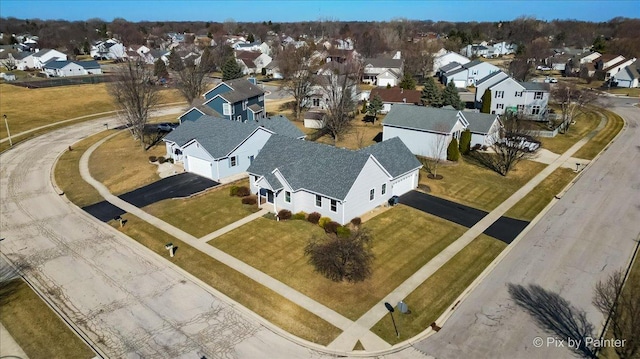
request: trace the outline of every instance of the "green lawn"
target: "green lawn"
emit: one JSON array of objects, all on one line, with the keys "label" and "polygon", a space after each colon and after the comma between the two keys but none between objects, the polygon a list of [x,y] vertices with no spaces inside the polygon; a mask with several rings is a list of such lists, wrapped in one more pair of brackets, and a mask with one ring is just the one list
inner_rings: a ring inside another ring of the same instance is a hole
[{"label": "green lawn", "polygon": [[[122,216],[128,221],[122,229],[116,221],[110,221],[111,225],[157,254],[165,258],[254,312],[275,325],[299,337],[322,345],[326,345],[333,341],[342,331],[301,307],[269,289],[197,250],[187,244],[128,213]],[[164,245],[169,242],[173,243],[178,249],[174,257],[169,257]]]},{"label": "green lawn", "polygon": [[304,255],[304,248],[312,235],[323,235],[322,230],[317,226],[304,221],[288,221],[278,222],[261,218],[211,241],[210,244],[220,249],[292,287],[349,318],[355,321],[386,295],[466,231],[463,227],[405,206],[400,205],[373,218],[364,225],[372,231],[374,259],[371,278],[363,282],[353,284],[333,282],[316,273]]},{"label": "green lawn", "polygon": [[551,200],[575,178],[576,174],[572,169],[560,167],[554,171],[530,192],[523,198],[506,212],[505,216],[528,221],[531,221]]},{"label": "green lawn", "polygon": [[404,300],[412,314],[403,314],[396,310],[394,315],[401,337],[396,337],[391,319],[388,315],[381,319],[371,330],[392,345],[413,337],[428,328],[454,301],[499,254],[506,247],[505,243],[491,237],[482,234],[445,264],[422,284]]},{"label": "green lawn", "polygon": [[520,188],[548,165],[532,161],[522,161],[506,176],[502,176],[480,165],[468,157],[463,157],[457,163],[438,167],[437,173],[444,178],[440,180],[428,179],[425,171],[420,174],[420,185],[426,185],[430,188],[431,194],[440,197],[486,211],[491,211]]},{"label": "green lawn", "polygon": [[599,131],[591,140],[575,153],[573,157],[592,160],[600,151],[606,147],[621,130],[624,126],[624,122],[622,118],[616,114],[607,110],[601,110],[602,114],[607,117],[607,122],[604,128]]},{"label": "green lawn", "polygon": [[576,124],[569,127],[567,133],[562,134],[560,133],[552,138],[539,138],[543,148],[548,150],[557,154],[562,154],[577,142],[597,127],[600,122],[600,116],[598,112],[594,111],[587,111],[589,112],[579,114],[576,118]]},{"label": "green lawn", "polygon": [[[143,208],[146,212],[159,218],[197,237],[201,237],[245,217],[250,214],[258,211],[257,206],[242,205],[240,197],[231,197],[229,194],[229,186],[223,186],[219,188],[215,188],[205,193],[192,198],[182,199],[170,199],[158,202]],[[249,186],[248,179],[236,184],[237,185]]]},{"label": "green lawn", "polygon": [[15,290],[2,299],[2,304],[0,308],[0,320],[5,327],[28,356],[33,359],[40,358],[51,358],[88,359],[94,357],[95,353],[50,308],[22,279],[15,279],[11,282],[1,284],[13,286]]}]

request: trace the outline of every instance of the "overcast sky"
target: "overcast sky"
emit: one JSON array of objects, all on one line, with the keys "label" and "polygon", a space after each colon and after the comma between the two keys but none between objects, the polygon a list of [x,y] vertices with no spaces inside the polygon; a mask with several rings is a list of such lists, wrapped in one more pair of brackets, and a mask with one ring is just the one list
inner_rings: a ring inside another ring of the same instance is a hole
[{"label": "overcast sky", "polygon": [[158,0],[87,0],[0,0],[0,17],[78,20],[97,18],[110,21],[117,17],[132,21],[203,21],[222,22],[229,19],[241,22],[257,22],[268,21],[281,22],[314,21],[322,18],[345,21],[387,21],[396,18],[405,18],[413,20],[454,21],[490,21],[511,20],[523,15],[536,17],[543,20],[572,19],[601,22],[620,16],[634,18],[640,18],[639,0],[566,0],[550,1],[539,0],[517,1],[507,0],[485,1],[433,1],[429,0],[391,1],[374,0],[352,1],[327,0],[323,1],[244,1],[232,0],[220,1],[188,0],[180,1]]}]

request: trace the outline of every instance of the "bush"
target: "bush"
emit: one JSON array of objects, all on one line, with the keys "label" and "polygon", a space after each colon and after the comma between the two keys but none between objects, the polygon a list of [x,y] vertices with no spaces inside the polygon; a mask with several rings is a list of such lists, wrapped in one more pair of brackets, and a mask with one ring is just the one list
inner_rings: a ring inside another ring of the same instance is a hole
[{"label": "bush", "polygon": [[166,161],[165,157],[161,156],[157,158],[158,162],[159,163],[161,164],[165,162]]},{"label": "bush", "polygon": [[458,141],[454,138],[453,137],[447,149],[447,160],[455,162],[459,160],[460,153],[459,150]]},{"label": "bush", "polygon": [[291,211],[284,209],[283,209],[278,212],[278,218],[280,218],[282,220],[287,220],[291,219],[292,215]]},{"label": "bush", "polygon": [[341,226],[337,228],[337,232],[338,237],[343,238],[349,238],[351,234],[351,230],[347,227],[343,226]]},{"label": "bush", "polygon": [[257,198],[254,196],[246,196],[241,199],[242,204],[251,205],[256,205],[257,203]]},{"label": "bush", "polygon": [[295,214],[292,217],[293,220],[305,220],[306,218],[306,213],[304,212],[299,212]]},{"label": "bush", "polygon": [[332,233],[337,234],[338,229],[342,226],[338,223],[334,221],[330,221],[325,224],[324,227],[323,227],[326,233]]},{"label": "bush", "polygon": [[157,157],[155,156],[149,156],[149,161],[151,162],[155,162],[157,161]]},{"label": "bush", "polygon": [[236,192],[236,196],[241,197],[245,197],[251,195],[250,189],[248,187],[244,186],[239,186],[241,187],[238,187]]},{"label": "bush", "polygon": [[237,196],[238,189],[239,187],[234,185],[230,187],[230,196]]},{"label": "bush", "polygon": [[319,220],[320,220],[321,216],[318,212],[312,212],[307,216],[307,220],[311,223],[316,224],[318,224]]},{"label": "bush", "polygon": [[318,222],[318,224],[321,228],[325,228],[325,225],[333,220],[330,219],[332,218],[326,217],[321,217]]},{"label": "bush", "polygon": [[350,222],[353,226],[358,227],[361,225],[362,221],[360,217],[354,217]]},{"label": "bush", "polygon": [[172,164],[174,163],[174,159],[172,158],[168,158],[166,161]]},{"label": "bush", "polygon": [[471,133],[468,129],[464,131],[463,131],[461,135],[459,149],[460,147],[460,152],[465,155],[469,154],[471,150],[471,137],[472,137]]}]

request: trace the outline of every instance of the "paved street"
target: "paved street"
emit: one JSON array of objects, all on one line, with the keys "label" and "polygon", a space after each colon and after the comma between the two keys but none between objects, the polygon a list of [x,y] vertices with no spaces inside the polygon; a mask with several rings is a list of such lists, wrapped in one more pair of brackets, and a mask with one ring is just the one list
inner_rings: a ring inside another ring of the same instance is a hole
[{"label": "paved street", "polygon": [[[586,311],[588,320],[595,326],[596,337],[603,323],[603,317],[591,303],[592,289],[597,282],[628,263],[639,235],[640,211],[640,152],[638,148],[640,110],[627,104],[638,100],[616,99],[616,111],[627,120],[628,127],[603,155],[589,167],[579,180],[522,239],[505,258],[453,313],[440,332],[417,343],[414,347],[437,358],[571,358],[575,357],[569,349],[565,348],[547,347],[546,339],[550,334],[539,328],[530,315],[515,304],[508,293],[507,285],[511,283],[518,285],[538,284],[544,289],[558,294],[580,310]],[[533,339],[538,336],[546,341],[540,349],[533,346]]]}]

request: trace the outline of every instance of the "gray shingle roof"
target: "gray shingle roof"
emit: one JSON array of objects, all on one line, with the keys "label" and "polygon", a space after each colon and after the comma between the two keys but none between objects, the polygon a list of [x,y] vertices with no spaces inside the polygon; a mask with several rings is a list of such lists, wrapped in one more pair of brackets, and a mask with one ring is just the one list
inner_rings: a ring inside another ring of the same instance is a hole
[{"label": "gray shingle roof", "polygon": [[492,72],[492,73],[477,81],[476,83],[476,87],[479,85],[483,84],[484,82],[489,80],[500,74],[502,74],[507,75],[502,71],[495,71],[497,72]]},{"label": "gray shingle roof", "polygon": [[440,71],[445,73],[452,70],[457,68],[461,66],[461,64],[455,61],[454,61],[450,63],[439,68]]},{"label": "gray shingle roof", "polygon": [[73,63],[78,65],[86,69],[99,69],[100,65],[94,60],[90,61],[70,61],[64,60],[60,61],[55,59],[54,61],[48,61],[44,66],[44,68],[53,69],[61,69],[68,65],[68,64]]},{"label": "gray shingle roof", "polygon": [[536,82],[517,82],[527,90],[534,91],[544,91],[549,92],[550,90],[550,86],[548,83]]},{"label": "gray shingle roof", "polygon": [[305,135],[302,131],[295,126],[289,119],[282,115],[273,116],[259,119],[256,123],[261,126],[278,134],[286,137],[297,138],[304,137]]},{"label": "gray shingle roof", "polygon": [[370,64],[374,67],[379,68],[398,68],[402,67],[403,61],[402,59],[380,58],[368,58],[364,60],[364,64],[365,66],[369,64]]},{"label": "gray shingle roof", "polygon": [[383,125],[433,132],[448,133],[451,131],[458,120],[458,110],[454,110],[410,105],[398,104],[393,106],[383,121]]},{"label": "gray shingle roof", "polygon": [[293,140],[284,136],[272,135],[250,166],[247,171],[255,175],[264,176],[273,187],[280,188],[281,184],[272,173],[275,169],[279,170],[294,190],[305,189],[338,200],[344,200],[370,155],[364,152],[338,148],[331,146],[314,142],[299,140]]},{"label": "gray shingle roof", "polygon": [[236,79],[223,82],[234,90],[219,95],[231,103],[235,103],[252,97],[264,95],[264,91],[258,86],[245,79],[241,78],[240,79]]},{"label": "gray shingle roof", "polygon": [[402,141],[397,137],[366,147],[359,151],[373,155],[388,172],[394,177],[404,174],[422,166],[422,165]]},{"label": "gray shingle roof", "polygon": [[49,49],[41,49],[40,51],[33,53],[33,56],[36,57],[40,57],[53,50]]},{"label": "gray shingle roof", "polygon": [[491,127],[498,117],[498,115],[494,114],[489,114],[477,112],[462,112],[462,114],[469,124],[467,127],[471,132],[482,134],[486,134],[490,132]]},{"label": "gray shingle roof", "polygon": [[28,52],[23,52],[25,51],[21,52],[20,52],[14,55],[13,54],[14,59],[19,60],[21,60],[33,54],[34,53]]}]

